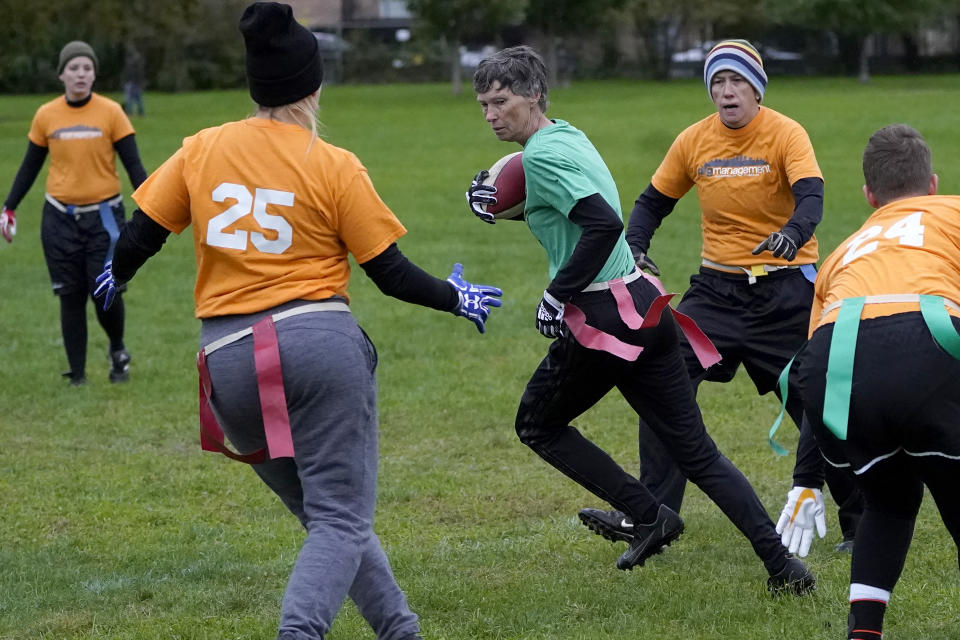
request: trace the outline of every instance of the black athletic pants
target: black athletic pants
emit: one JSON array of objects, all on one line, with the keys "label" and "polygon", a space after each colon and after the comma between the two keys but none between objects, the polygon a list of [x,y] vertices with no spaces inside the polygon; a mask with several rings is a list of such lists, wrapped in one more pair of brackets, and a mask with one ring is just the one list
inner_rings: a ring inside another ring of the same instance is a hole
[{"label": "black athletic pants", "polygon": [[[656,327],[631,331],[621,325],[613,296],[608,290],[577,295],[572,302],[584,311],[588,323],[633,344],[646,346],[638,359],[632,363],[605,352],[584,348],[568,333],[554,341],[526,387],[516,418],[516,430],[520,439],[547,462],[592,493],[640,522],[651,522],[660,503],[638,479],[624,470],[607,454],[570,424],[615,387],[663,444],[679,469],[705,492],[748,539],[771,573],[782,568],[784,551],[767,512],[747,479],[719,450],[706,432],[679,348],[679,329],[668,311]],[[643,278],[627,285],[639,313],[644,314],[658,291]]]},{"label": "black athletic pants", "polygon": [[[703,369],[686,340],[681,340],[681,351],[695,391],[703,381],[730,382],[742,364],[761,395],[773,391],[780,397],[776,385],[781,371],[805,342],[814,287],[798,269],[781,270],[759,277],[755,284],[749,284],[746,276],[701,267],[700,273],[691,277],[690,286],[676,309],[692,317],[714,343],[723,360],[707,370]],[[639,443],[640,459],[640,479],[661,501],[678,512],[681,507],[687,479],[651,428],[641,418]],[[825,465],[823,470],[832,496],[838,505],[840,524],[844,538],[853,538],[862,509],[862,504],[850,472]],[[799,429],[803,423],[803,407],[795,369],[789,377],[787,411]],[[817,450],[802,450],[798,452],[797,472],[803,473],[803,468],[822,464]]]},{"label": "black athletic pants", "polygon": [[[960,548],[960,492],[956,486],[960,475],[960,362],[936,345],[919,312],[862,320],[858,333],[846,440],[840,440],[822,423],[829,348],[835,325],[819,327],[798,359],[804,404],[814,432],[828,462],[851,465],[865,505],[853,552],[850,581],[892,591],[901,573],[911,540],[915,520],[927,486],[954,542]],[[960,332],[960,319],[954,319],[954,329]]]},{"label": "black athletic pants", "polygon": [[[61,329],[71,377],[77,380],[85,376],[88,334],[87,330],[86,305],[96,286],[95,280],[103,271],[110,243],[109,233],[104,229],[99,212],[95,210],[69,216],[45,200],[42,217],[41,239],[53,291],[59,296]],[[122,293],[118,293],[111,308],[105,311],[94,301],[97,319],[110,340],[110,352],[124,348],[125,310]],[[115,223],[121,230],[125,219],[123,203],[121,202],[111,208]],[[126,289],[125,285],[120,287],[120,292]]]}]

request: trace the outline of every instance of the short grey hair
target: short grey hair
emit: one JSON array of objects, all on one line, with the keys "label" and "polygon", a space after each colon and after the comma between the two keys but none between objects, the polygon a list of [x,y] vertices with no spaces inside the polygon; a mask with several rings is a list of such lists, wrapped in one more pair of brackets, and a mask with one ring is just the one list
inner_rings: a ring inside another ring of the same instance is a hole
[{"label": "short grey hair", "polygon": [[549,104],[547,97],[548,90],[545,64],[538,52],[529,46],[521,45],[500,50],[481,61],[474,74],[474,89],[477,94],[488,92],[496,80],[502,88],[510,89],[516,96],[533,97],[539,94],[538,106],[542,112],[546,112]]}]

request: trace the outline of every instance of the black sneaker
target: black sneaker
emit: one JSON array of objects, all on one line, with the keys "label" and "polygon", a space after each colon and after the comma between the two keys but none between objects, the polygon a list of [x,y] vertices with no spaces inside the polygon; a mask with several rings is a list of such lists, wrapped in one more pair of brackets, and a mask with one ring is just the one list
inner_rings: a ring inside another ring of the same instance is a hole
[{"label": "black sneaker", "polygon": [[608,540],[615,542],[621,541],[630,542],[634,539],[634,525],[630,517],[620,511],[607,511],[591,508],[585,508],[580,511],[578,515],[581,522],[590,530]]},{"label": "black sneaker", "polygon": [[84,374],[80,374],[76,375],[69,371],[62,373],[62,376],[69,379],[69,384],[72,386],[82,386],[87,383],[87,379]]},{"label": "black sneaker", "polygon": [[110,382],[115,383],[127,382],[129,379],[129,365],[131,358],[126,349],[121,349],[110,353],[111,368],[109,374]]},{"label": "black sneaker", "polygon": [[767,582],[768,590],[774,595],[780,595],[786,593],[790,593],[798,596],[808,594],[816,589],[816,581],[814,575],[802,561],[788,553],[786,564],[778,573],[770,575]]},{"label": "black sneaker", "polygon": [[678,514],[665,505],[661,504],[655,522],[647,524],[634,524],[634,533],[628,549],[617,559],[617,567],[622,570],[630,570],[635,566],[642,566],[647,558],[659,553],[681,535],[684,529],[684,523]]},{"label": "black sneaker", "polygon": [[850,537],[849,539],[845,537],[842,542],[838,543],[834,548],[834,551],[838,553],[845,553],[852,554],[854,545],[854,538]]}]

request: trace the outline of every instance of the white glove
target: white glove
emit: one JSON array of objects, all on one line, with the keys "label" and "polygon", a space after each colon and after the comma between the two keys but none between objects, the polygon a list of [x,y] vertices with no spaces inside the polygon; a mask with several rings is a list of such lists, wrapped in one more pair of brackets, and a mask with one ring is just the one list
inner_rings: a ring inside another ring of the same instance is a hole
[{"label": "white glove", "polygon": [[776,526],[777,533],[781,535],[781,541],[790,553],[795,553],[801,557],[805,557],[808,553],[813,539],[813,531],[815,526],[819,537],[823,538],[826,534],[825,508],[822,494],[820,490],[803,487],[794,487],[788,492],[787,500]]}]

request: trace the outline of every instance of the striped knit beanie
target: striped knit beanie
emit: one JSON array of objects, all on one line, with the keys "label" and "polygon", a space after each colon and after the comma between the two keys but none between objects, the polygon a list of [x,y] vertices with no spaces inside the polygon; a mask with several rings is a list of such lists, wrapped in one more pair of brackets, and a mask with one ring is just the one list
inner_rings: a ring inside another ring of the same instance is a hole
[{"label": "striped knit beanie", "polygon": [[763,67],[763,62],[757,49],[746,40],[737,39],[723,41],[714,46],[706,56],[704,67],[704,81],[707,89],[712,98],[710,87],[712,77],[717,73],[724,70],[734,71],[744,77],[753,87],[762,100],[768,80]]}]

